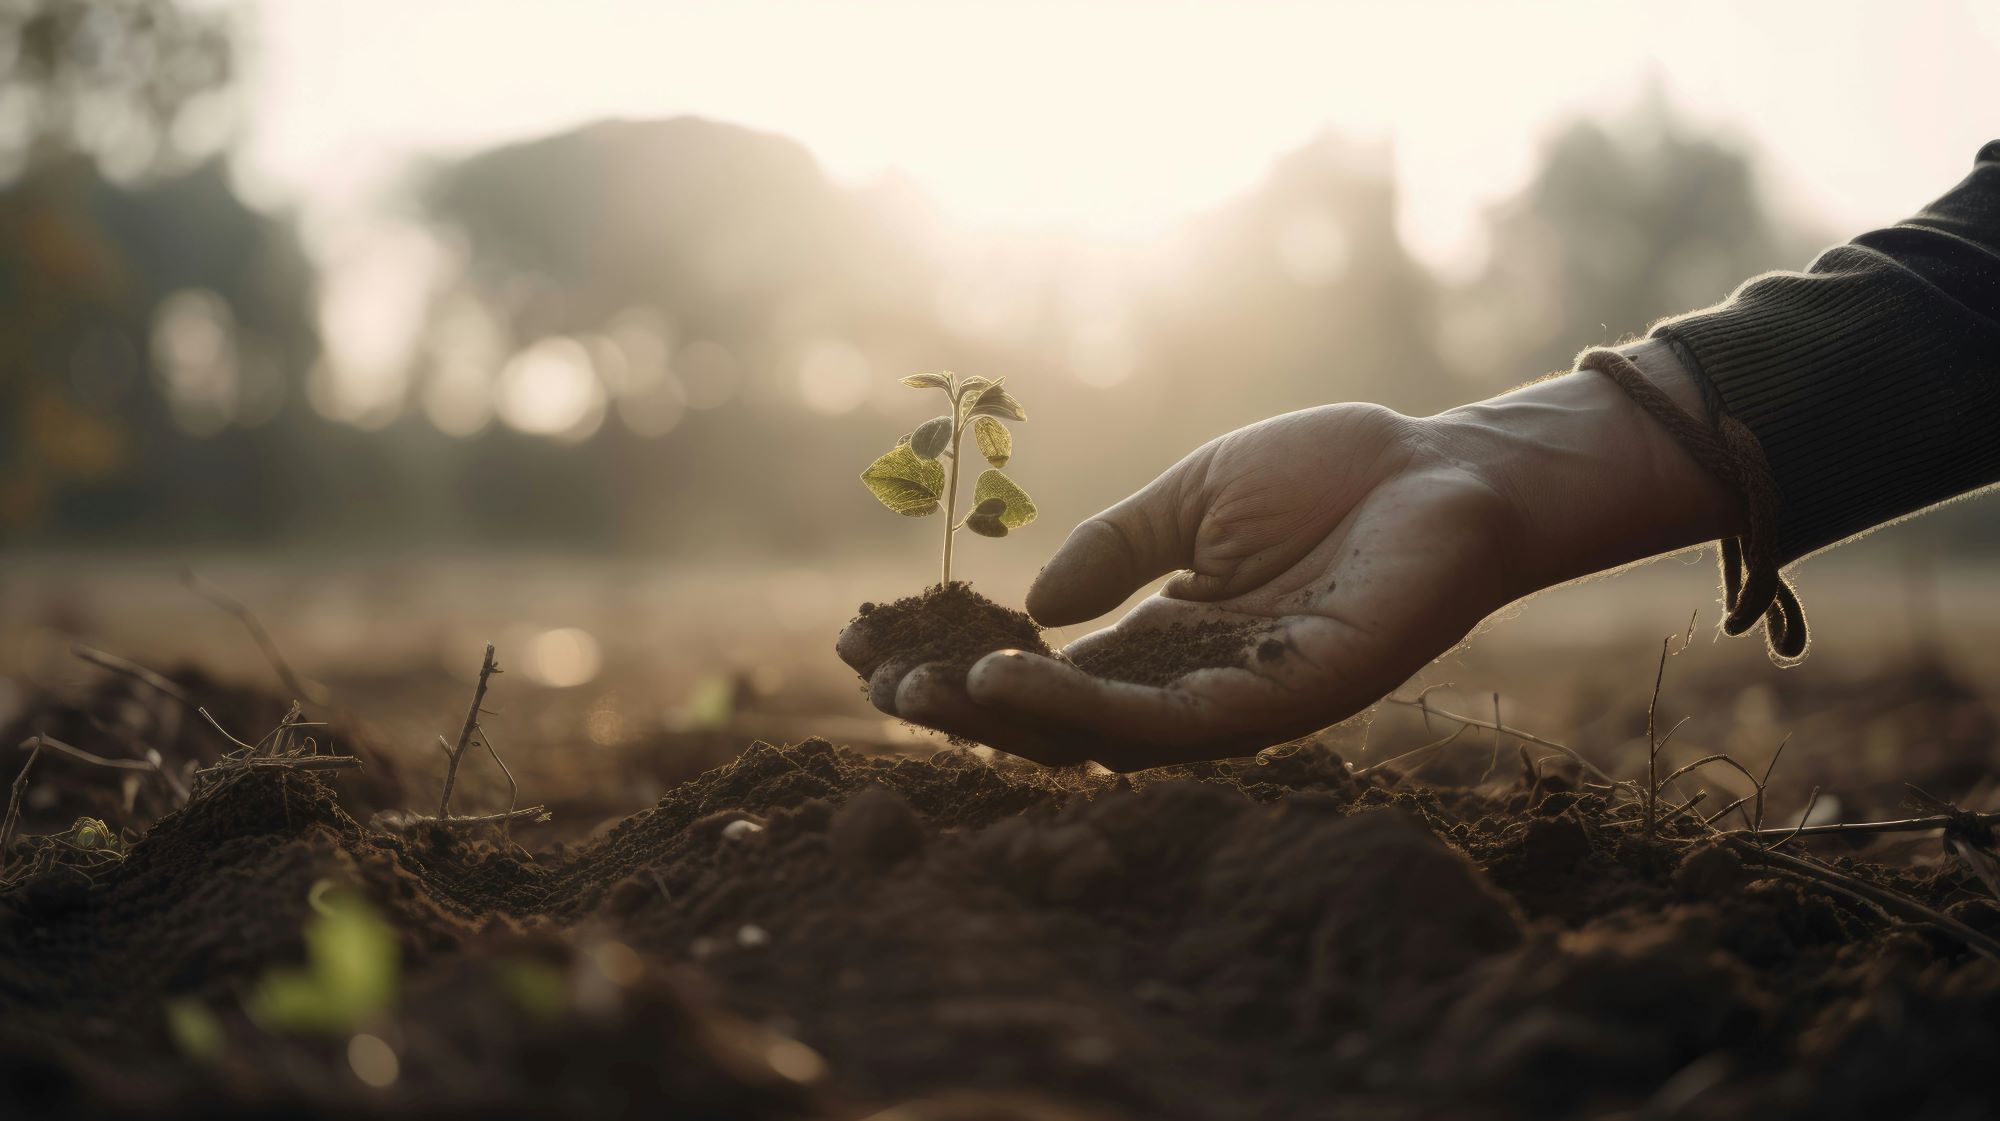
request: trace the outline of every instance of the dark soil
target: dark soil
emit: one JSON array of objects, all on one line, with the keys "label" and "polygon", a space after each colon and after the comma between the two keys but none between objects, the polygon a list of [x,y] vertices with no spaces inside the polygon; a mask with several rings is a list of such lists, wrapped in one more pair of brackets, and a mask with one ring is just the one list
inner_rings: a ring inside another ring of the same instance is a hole
[{"label": "dark soil", "polygon": [[920,594],[885,604],[862,603],[856,620],[867,619],[875,640],[894,660],[912,665],[933,662],[948,670],[964,671],[986,654],[1003,649],[1022,649],[1046,656],[1055,656],[1041,637],[1040,627],[1025,613],[1003,607],[972,590],[967,582],[931,586]]},{"label": "dark soil", "polygon": [[[0,890],[0,1096],[10,1116],[185,1114],[776,1117],[859,1118],[899,1102],[898,1118],[1989,1117],[1999,1105],[2000,966],[1846,899],[1768,875],[1731,850],[1687,838],[1648,843],[1596,794],[1405,788],[1390,774],[1361,780],[1317,744],[1280,758],[1108,777],[995,764],[958,750],[923,760],[869,758],[814,740],[788,748],[757,744],[590,841],[528,855],[491,837],[385,832],[361,824],[329,787],[309,775],[243,774],[150,826],[121,862],[88,873],[60,866]],[[397,930],[404,967],[395,1010],[362,1028],[397,1051],[401,1075],[383,1090],[362,1085],[349,1065],[346,1037],[266,1030],[243,1011],[265,971],[300,962],[310,887],[322,878],[356,886]],[[2000,912],[1961,869],[1850,869],[1992,931]],[[223,1047],[193,1059],[164,1027],[172,998],[192,998],[221,1024]],[[545,981],[529,1000],[522,970]]]},{"label": "dark soil", "polygon": [[1243,665],[1253,646],[1260,646],[1254,655],[1265,660],[1281,655],[1284,647],[1275,639],[1264,639],[1278,652],[1265,656],[1258,640],[1269,628],[1263,623],[1211,621],[1190,626],[1180,625],[1132,635],[1097,646],[1075,664],[1098,677],[1161,687],[1199,669]]},{"label": "dark soil", "polygon": [[[894,662],[908,664],[935,663],[950,671],[963,671],[986,654],[999,649],[1020,649],[1060,660],[1068,660],[1045,644],[1040,627],[1025,613],[1004,607],[971,590],[969,583],[953,582],[885,605],[863,604],[855,621],[868,620],[875,640]],[[1263,623],[1213,621],[1124,636],[1097,647],[1075,664],[1097,677],[1160,687],[1199,669],[1244,664],[1246,654],[1268,660],[1283,655],[1283,645],[1270,637],[1257,644],[1269,627]]]}]

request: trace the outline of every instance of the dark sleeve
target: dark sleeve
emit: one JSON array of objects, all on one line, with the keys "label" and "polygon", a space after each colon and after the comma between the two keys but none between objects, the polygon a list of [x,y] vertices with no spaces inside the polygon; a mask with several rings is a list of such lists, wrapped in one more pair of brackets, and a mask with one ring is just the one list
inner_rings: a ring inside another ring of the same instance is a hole
[{"label": "dark sleeve", "polygon": [[1968,178],[1911,219],[1824,252],[1802,273],[1771,273],[1747,281],[1727,302],[1656,325],[1652,334],[1667,340],[1704,385],[1706,399],[1747,426],[1763,444],[1780,496],[1777,547],[1780,564],[1984,485],[2000,482],[2000,140],[1983,147]]}]

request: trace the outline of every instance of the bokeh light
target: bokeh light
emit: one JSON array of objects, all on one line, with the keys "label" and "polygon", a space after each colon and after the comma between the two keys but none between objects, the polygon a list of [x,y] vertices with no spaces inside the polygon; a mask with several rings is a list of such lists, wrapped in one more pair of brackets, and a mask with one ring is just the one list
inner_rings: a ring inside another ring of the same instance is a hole
[{"label": "bokeh light", "polygon": [[594,433],[603,420],[606,404],[604,388],[596,375],[588,350],[574,338],[556,336],[538,340],[511,357],[501,371],[496,392],[496,411],[503,421],[521,432],[572,442],[582,440]]}]

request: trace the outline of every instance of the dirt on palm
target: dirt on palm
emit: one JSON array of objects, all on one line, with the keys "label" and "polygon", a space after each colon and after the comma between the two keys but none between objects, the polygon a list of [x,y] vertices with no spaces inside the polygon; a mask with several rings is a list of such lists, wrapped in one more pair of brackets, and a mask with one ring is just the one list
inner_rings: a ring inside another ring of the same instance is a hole
[{"label": "dirt on palm", "polygon": [[[895,1118],[1990,1117],[2000,1042],[2000,967],[1947,938],[1772,873],[1685,828],[1649,843],[1599,796],[1526,774],[1512,788],[1420,789],[1387,772],[1359,779],[1329,750],[1120,776],[1032,768],[958,749],[923,759],[869,757],[810,740],[787,748],[759,743],[593,838],[529,854],[494,835],[369,828],[316,776],[267,771],[226,780],[144,830],[120,863],[88,873],[60,865],[0,888],[0,1096],[14,1116],[249,1114]],[[268,1029],[245,1010],[270,969],[298,964],[318,881],[352,885],[396,930],[403,970],[393,1009],[358,1029],[394,1050],[398,1070],[385,1085],[362,1082],[348,1032],[324,1035]],[[1921,873],[1851,866],[1991,933],[2000,912],[1943,865]],[[220,1040],[201,1048],[169,1024],[192,1003],[213,1018]]]},{"label": "dirt on palm", "polygon": [[[962,672],[986,654],[1003,649],[1020,649],[1065,662],[1070,660],[1048,646],[1038,625],[1025,613],[1002,606],[972,590],[968,583],[952,582],[885,605],[863,604],[853,623],[867,622],[877,645],[898,665],[936,664],[948,672]],[[1265,638],[1269,625],[1250,621],[1209,621],[1120,635],[1098,644],[1073,663],[1088,673],[1109,680],[1161,687],[1200,669],[1242,665]]]}]

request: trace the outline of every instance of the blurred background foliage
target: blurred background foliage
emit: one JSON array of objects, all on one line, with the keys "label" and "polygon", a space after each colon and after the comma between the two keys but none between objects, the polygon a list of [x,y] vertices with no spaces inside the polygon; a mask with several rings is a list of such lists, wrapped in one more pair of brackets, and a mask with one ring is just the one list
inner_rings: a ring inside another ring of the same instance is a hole
[{"label": "blurred background foliage", "polygon": [[1463,277],[1434,276],[1397,238],[1398,187],[1386,146],[1327,133],[1276,161],[1258,186],[1146,242],[949,231],[907,186],[840,187],[795,140],[701,118],[602,121],[411,168],[398,204],[360,251],[333,263],[306,253],[293,216],[247,205],[227,170],[242,115],[233,54],[243,49],[230,10],[135,1],[9,0],[0,11],[11,41],[0,86],[0,532],[10,544],[517,544],[683,556],[872,548],[907,531],[843,480],[920,418],[894,379],[932,367],[1011,377],[1031,406],[1022,451],[1057,522],[1111,502],[1201,440],[1276,411],[1353,398],[1424,413],[1563,367],[1578,348],[1639,333],[1656,317],[1715,301],[1758,270],[1801,266],[1834,237],[1777,211],[1760,185],[1756,153],[1692,127],[1658,94],[1610,124],[1579,119],[1550,133],[1526,187],[1485,214],[1486,264]]}]

